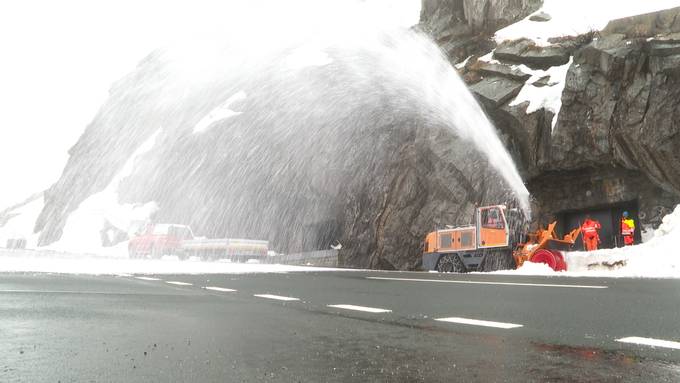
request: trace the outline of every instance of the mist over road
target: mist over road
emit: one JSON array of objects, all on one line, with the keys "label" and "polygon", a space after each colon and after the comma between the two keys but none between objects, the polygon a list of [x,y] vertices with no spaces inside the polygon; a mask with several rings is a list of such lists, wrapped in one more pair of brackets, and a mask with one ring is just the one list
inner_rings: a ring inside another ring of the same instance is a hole
[{"label": "mist over road", "polygon": [[538,277],[486,275],[446,275],[404,272],[329,271],[250,274],[98,276],[10,273],[0,274],[0,320],[3,339],[0,348],[3,358],[0,372],[4,381],[275,381],[509,381],[513,382],[542,381],[674,381],[680,378],[680,354],[672,340],[680,340],[679,281],[671,280]]}]

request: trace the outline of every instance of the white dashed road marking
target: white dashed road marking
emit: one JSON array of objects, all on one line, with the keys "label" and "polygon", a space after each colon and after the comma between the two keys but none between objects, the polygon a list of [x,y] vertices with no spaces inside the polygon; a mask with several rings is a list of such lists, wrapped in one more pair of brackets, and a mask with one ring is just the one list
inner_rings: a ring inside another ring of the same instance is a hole
[{"label": "white dashed road marking", "polygon": [[675,349],[680,349],[680,342],[669,341],[665,340],[651,338],[637,337],[627,337],[625,338],[617,339],[618,342],[627,343],[650,346],[655,347],[659,347]]},{"label": "white dashed road marking", "polygon": [[348,310],[360,311],[364,312],[375,313],[383,313],[392,312],[392,310],[384,309],[380,308],[376,308],[361,306],[352,305],[344,304],[339,304],[337,305],[327,305],[327,307],[338,308]]},{"label": "white dashed road marking", "polygon": [[150,277],[135,277],[136,279],[148,281],[159,281],[162,279]]},{"label": "white dashed road marking", "polygon": [[225,288],[220,287],[208,286],[204,288],[207,290],[209,290],[221,292],[236,292],[237,290]]},{"label": "white dashed road marking", "polygon": [[447,317],[445,318],[439,318],[434,320],[438,321],[463,324],[470,325],[508,329],[523,327],[523,325],[519,324],[508,323],[489,321],[457,317]]},{"label": "white dashed road marking", "polygon": [[166,283],[174,285],[183,286],[191,286],[194,284],[190,283],[177,281],[166,281]]},{"label": "white dashed road marking", "polygon": [[521,283],[509,282],[496,282],[474,281],[450,280],[427,279],[407,278],[374,277],[366,277],[367,279],[380,280],[408,281],[417,282],[449,283],[468,284],[496,285],[513,286],[551,287],[572,288],[597,289],[605,289],[609,286],[593,285],[580,285],[558,284]]},{"label": "white dashed road marking", "polygon": [[290,297],[282,296],[267,294],[254,294],[255,297],[257,297],[269,299],[284,301],[299,301],[299,298]]}]

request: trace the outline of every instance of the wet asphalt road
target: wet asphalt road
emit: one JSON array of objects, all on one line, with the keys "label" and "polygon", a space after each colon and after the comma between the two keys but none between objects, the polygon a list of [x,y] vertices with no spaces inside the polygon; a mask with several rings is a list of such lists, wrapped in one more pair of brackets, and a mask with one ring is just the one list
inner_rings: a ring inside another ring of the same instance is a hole
[{"label": "wet asphalt road", "polygon": [[[38,274],[0,274],[0,381],[7,382],[383,382],[441,381],[480,382],[680,382],[680,350],[617,342],[624,337],[641,337],[680,342],[680,281],[660,280],[539,277],[348,271],[330,271],[283,274],[148,276],[159,280],[139,279],[132,276],[77,276]],[[498,322],[522,327],[500,328],[435,320],[450,317]],[[392,311],[378,313],[344,309],[328,305],[352,305]],[[255,296],[267,294],[300,299],[287,301]],[[208,290],[203,287],[215,287],[237,291]]]}]

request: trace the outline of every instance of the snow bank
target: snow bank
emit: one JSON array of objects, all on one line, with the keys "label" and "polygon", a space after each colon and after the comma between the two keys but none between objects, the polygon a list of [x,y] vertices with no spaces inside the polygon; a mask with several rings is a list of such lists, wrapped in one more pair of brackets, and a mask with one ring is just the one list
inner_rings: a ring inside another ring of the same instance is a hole
[{"label": "snow bank", "polygon": [[554,272],[545,265],[526,263],[519,269],[496,272],[497,274],[518,275],[542,275],[584,277],[629,277],[652,278],[680,278],[680,253],[677,249],[677,245],[680,241],[680,205],[678,205],[672,213],[663,218],[663,222],[655,232],[654,237],[647,242],[642,244],[622,248],[606,249],[590,252],[570,252],[565,254],[565,258],[568,268],[567,272]]},{"label": "snow bank", "polygon": [[[550,268],[547,264],[539,263],[525,262],[521,267],[516,270],[511,270],[512,274],[517,275],[546,275],[546,276],[559,274]],[[495,274],[507,274],[507,271],[496,271]]]},{"label": "snow bank", "polygon": [[[655,232],[654,237],[647,242],[639,245],[620,248],[599,250],[594,252],[577,252],[569,253],[567,259],[569,270],[585,272],[591,271],[596,273],[603,271],[609,275],[640,277],[680,278],[680,253],[677,248],[680,241],[680,205],[678,205],[672,213],[664,217],[661,225]],[[607,268],[602,264],[608,264],[612,269]]]},{"label": "snow bank", "polygon": [[518,22],[498,31],[495,36],[495,40],[499,43],[506,40],[513,40],[525,37],[532,39],[539,45],[550,45],[548,39],[554,37],[579,35],[594,30],[598,31],[603,29],[609,21],[621,18],[653,12],[679,6],[678,0],[651,0],[645,1],[593,0],[544,0],[543,7],[532,15],[542,12],[548,13],[553,19],[545,22],[536,22],[529,19],[531,15]]},{"label": "snow bank", "polygon": [[66,274],[101,275],[146,274],[234,274],[257,273],[274,273],[302,271],[326,271],[339,269],[271,264],[216,262],[205,262],[197,260],[180,261],[175,257],[166,257],[156,260],[145,260],[96,256],[82,256],[52,252],[41,252],[10,250],[0,250],[0,272],[32,272]]}]

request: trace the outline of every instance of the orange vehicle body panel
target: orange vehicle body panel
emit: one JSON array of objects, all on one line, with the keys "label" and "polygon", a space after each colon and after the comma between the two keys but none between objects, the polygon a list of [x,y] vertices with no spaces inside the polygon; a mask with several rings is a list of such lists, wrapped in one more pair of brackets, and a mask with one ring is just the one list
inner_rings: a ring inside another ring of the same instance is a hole
[{"label": "orange vehicle body panel", "polygon": [[436,232],[432,232],[427,234],[425,243],[425,247],[424,252],[428,253],[436,251],[437,247],[437,237]]},{"label": "orange vehicle body panel", "polygon": [[480,227],[480,248],[493,247],[497,247],[508,246],[508,241],[506,229],[496,229]]}]

